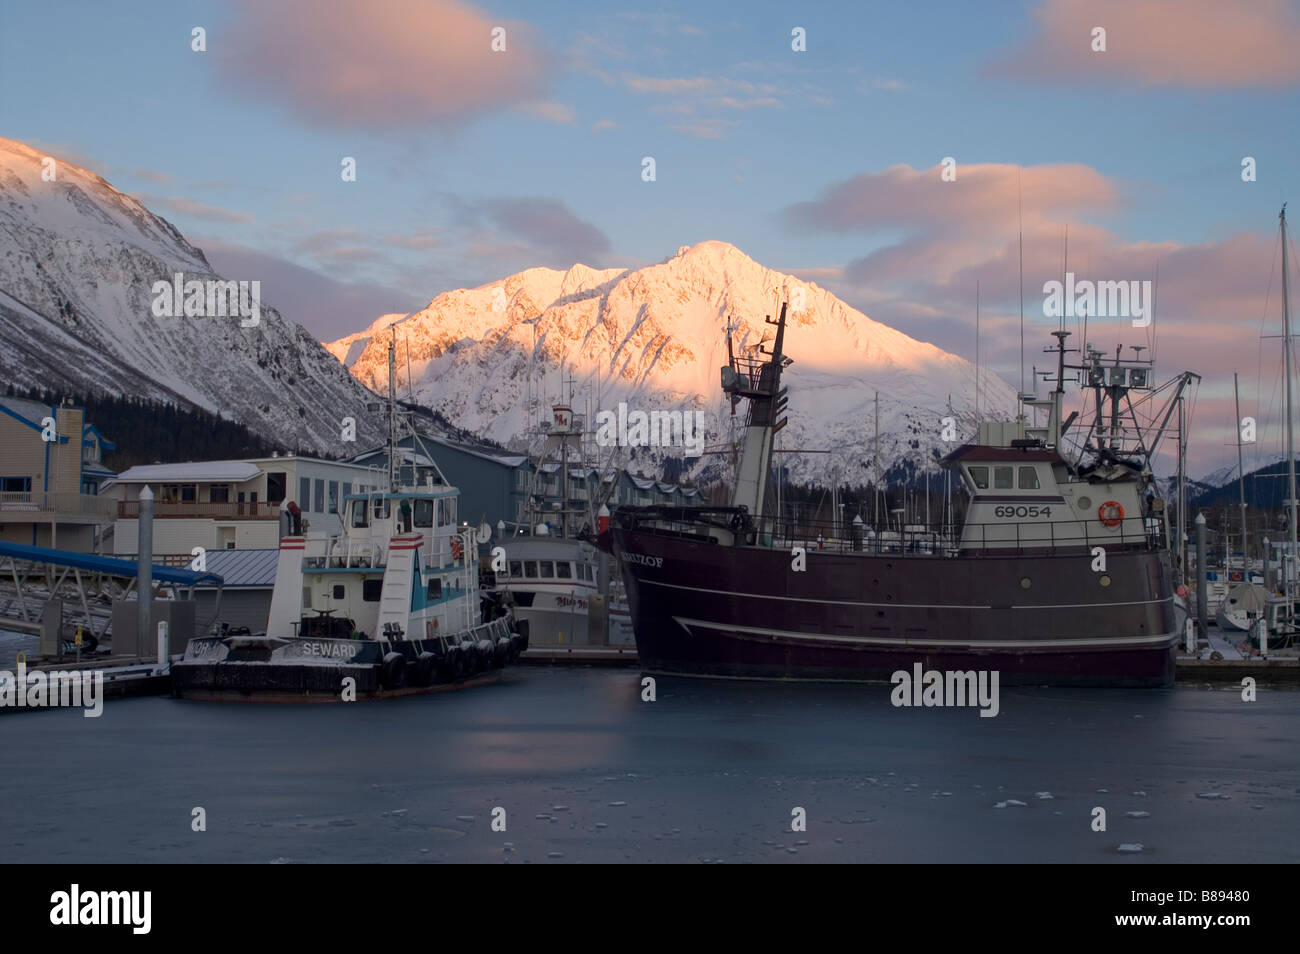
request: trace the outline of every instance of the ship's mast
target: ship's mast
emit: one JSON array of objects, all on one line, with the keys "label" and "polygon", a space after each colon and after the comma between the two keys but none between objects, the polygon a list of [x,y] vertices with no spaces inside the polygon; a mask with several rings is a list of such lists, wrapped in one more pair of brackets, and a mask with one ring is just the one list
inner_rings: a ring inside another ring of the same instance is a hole
[{"label": "ship's mast", "polygon": [[1058,338],[1058,364],[1056,386],[1052,393],[1051,404],[1049,412],[1048,433],[1051,447],[1059,447],[1061,436],[1062,407],[1064,398],[1065,343],[1071,332],[1063,330],[1058,330],[1051,333]]},{"label": "ship's mast", "polygon": [[[1247,510],[1244,487],[1244,474],[1241,435],[1238,429],[1237,449],[1239,480],[1239,502],[1241,517],[1241,529],[1242,541],[1244,581],[1250,583],[1246,516]],[[1234,401],[1237,425],[1239,429],[1241,418],[1240,413],[1238,379],[1238,374],[1234,371]]]},{"label": "ship's mast", "polygon": [[1290,580],[1294,573],[1297,554],[1297,523],[1296,470],[1293,433],[1292,352],[1289,301],[1287,241],[1285,210],[1285,203],[1279,215],[1282,250],[1282,288],[1284,308],[1284,335],[1286,390],[1286,416],[1289,499],[1288,524],[1290,544],[1286,574],[1286,594],[1288,619],[1293,615],[1293,588]]},{"label": "ship's mast", "polygon": [[393,331],[388,348],[388,400],[387,404],[388,424],[388,440],[389,488],[390,492],[398,491],[397,480],[397,424],[396,401],[395,364],[395,345],[396,331],[394,322]]},{"label": "ship's mast", "polygon": [[780,385],[781,371],[791,361],[783,354],[783,343],[787,306],[783,302],[777,322],[767,318],[767,323],[778,326],[768,361],[748,361],[740,368],[743,359],[735,359],[730,367],[723,369],[723,390],[732,396],[749,398],[750,405],[733,498],[733,506],[747,508],[750,514],[757,517],[762,515],[766,489],[771,464],[774,435],[785,425],[785,419],[779,419],[785,403],[785,395]]}]

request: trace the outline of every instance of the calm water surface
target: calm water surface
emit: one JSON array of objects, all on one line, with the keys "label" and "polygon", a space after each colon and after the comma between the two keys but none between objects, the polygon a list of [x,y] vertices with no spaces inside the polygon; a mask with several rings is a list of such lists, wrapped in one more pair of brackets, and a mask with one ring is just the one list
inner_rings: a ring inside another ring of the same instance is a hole
[{"label": "calm water surface", "polygon": [[[108,702],[99,720],[68,709],[0,716],[5,771],[0,774],[0,862],[233,862],[448,861],[521,863],[718,861],[995,862],[1294,862],[1300,860],[1300,692],[1264,691],[1249,704],[1235,691],[1183,688],[1165,691],[1003,688],[998,718],[980,718],[976,709],[894,709],[889,686],[786,685],[659,678],[656,702],[641,702],[641,675],[633,670],[519,668],[494,686],[379,703],[298,707],[195,703],[160,697]],[[1093,807],[1107,810],[1107,832],[1091,831]],[[193,808],[205,808],[207,831],[191,831]],[[796,807],[806,812],[806,832],[790,830]],[[490,828],[496,807],[505,809],[506,832]],[[1141,854],[1119,854],[1125,843],[1141,843]]]}]

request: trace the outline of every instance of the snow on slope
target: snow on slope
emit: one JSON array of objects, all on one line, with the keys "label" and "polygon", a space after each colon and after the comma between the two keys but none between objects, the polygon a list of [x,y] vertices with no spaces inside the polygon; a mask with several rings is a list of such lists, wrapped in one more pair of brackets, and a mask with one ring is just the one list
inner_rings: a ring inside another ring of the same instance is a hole
[{"label": "snow on slope", "polygon": [[[154,317],[152,285],[182,272],[185,280],[218,279],[203,254],[166,221],[95,174],[56,157],[55,181],[42,181],[42,154],[17,141],[0,138],[0,376],[19,384],[139,395],[189,402],[241,422],[270,439],[325,451],[345,452],[353,446],[339,444],[341,417],[356,417],[359,443],[380,440],[381,428],[363,409],[369,396],[306,331],[263,302],[258,327],[242,328],[239,318]],[[224,277],[252,281],[257,274]]]},{"label": "snow on slope", "polygon": [[[737,351],[749,351],[774,331],[763,316],[776,315],[782,301],[791,301],[784,349],[794,360],[784,379],[789,387],[789,426],[778,438],[778,447],[834,451],[830,454],[781,455],[795,479],[824,477],[837,468],[851,481],[869,473],[873,441],[875,393],[880,392],[881,469],[906,461],[930,468],[934,454],[957,446],[940,441],[940,420],[951,403],[960,439],[974,437],[975,369],[970,362],[869,319],[816,285],[764,267],[727,242],[710,241],[681,249],[666,261],[638,270],[595,270],[579,264],[566,271],[534,268],[478,288],[445,292],[396,330],[399,393],[406,394],[408,357],[415,400],[441,412],[457,425],[517,449],[525,448],[562,390],[561,380],[573,375],[575,411],[612,409],[625,400],[631,410],[680,409],[705,411],[710,444],[728,439],[734,423],[719,386],[719,368],[726,363],[726,329],[730,321]],[[384,316],[364,331],[327,345],[360,382],[379,391],[387,387],[387,328],[395,316]],[[1014,390],[994,374],[980,373],[983,416],[1011,417],[1016,406]],[[649,471],[665,456],[681,456],[680,449],[638,450],[630,459]],[[721,460],[707,455],[695,468]]]}]

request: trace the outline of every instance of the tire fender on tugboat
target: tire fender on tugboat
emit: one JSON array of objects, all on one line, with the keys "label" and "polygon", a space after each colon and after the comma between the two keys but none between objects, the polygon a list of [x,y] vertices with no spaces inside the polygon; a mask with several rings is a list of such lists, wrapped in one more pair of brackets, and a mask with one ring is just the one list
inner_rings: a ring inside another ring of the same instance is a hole
[{"label": "tire fender on tugboat", "polygon": [[380,682],[384,689],[395,689],[402,688],[405,682],[406,666],[406,660],[402,654],[395,652],[389,652],[384,656],[380,669]]}]

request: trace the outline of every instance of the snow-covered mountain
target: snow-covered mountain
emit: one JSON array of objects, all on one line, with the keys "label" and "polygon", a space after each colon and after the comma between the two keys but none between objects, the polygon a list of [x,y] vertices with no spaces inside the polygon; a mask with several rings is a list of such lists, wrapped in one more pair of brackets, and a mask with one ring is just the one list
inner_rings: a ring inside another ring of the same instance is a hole
[{"label": "snow-covered mountain", "polygon": [[[1238,468],[1234,461],[1231,465],[1221,467],[1198,478],[1197,482],[1208,488],[1222,488],[1231,483],[1235,484],[1238,479]],[[1286,460],[1286,454],[1278,452],[1267,454],[1256,454],[1253,459],[1249,458],[1244,461],[1246,475],[1269,468]]]},{"label": "snow-covered mountain", "polygon": [[[159,317],[154,315],[154,285],[182,273],[184,281],[219,280],[203,254],[166,221],[95,174],[55,156],[52,166],[43,154],[19,142],[0,138],[0,378],[21,386],[134,395],[202,406],[281,443],[343,454],[356,445],[340,443],[342,416],[356,417],[358,444],[380,440],[381,427],[363,408],[372,398],[305,330],[262,302],[256,326],[244,327],[241,317]],[[256,274],[224,277],[246,281],[260,280]]]},{"label": "snow-covered mountain", "polygon": [[[730,322],[735,349],[746,353],[774,333],[763,317],[777,314],[782,300],[791,302],[784,349],[795,361],[786,373],[789,426],[778,436],[777,447],[803,451],[779,455],[795,479],[824,478],[837,471],[854,483],[870,475],[878,391],[881,467],[911,464],[931,468],[935,451],[943,453],[974,436],[976,412],[975,368],[971,363],[868,318],[813,283],[766,268],[729,243],[710,241],[681,249],[666,261],[636,270],[597,270],[578,264],[565,271],[535,267],[481,287],[443,292],[396,330],[398,392],[440,412],[457,425],[516,449],[526,448],[555,400],[572,392],[575,412],[627,409],[703,411],[710,445],[729,439],[735,423],[719,386],[719,370],[727,361],[726,329]],[[379,390],[387,388],[387,327],[402,316],[384,315],[365,330],[326,345],[363,385]],[[979,405],[983,417],[1010,418],[1016,410],[1015,391],[994,374],[980,371]],[[682,456],[681,448],[639,449],[630,456],[633,467],[652,470],[664,456]],[[956,443],[943,442],[941,420],[950,410],[956,421]],[[726,455],[704,455],[692,468],[718,467]]]}]

